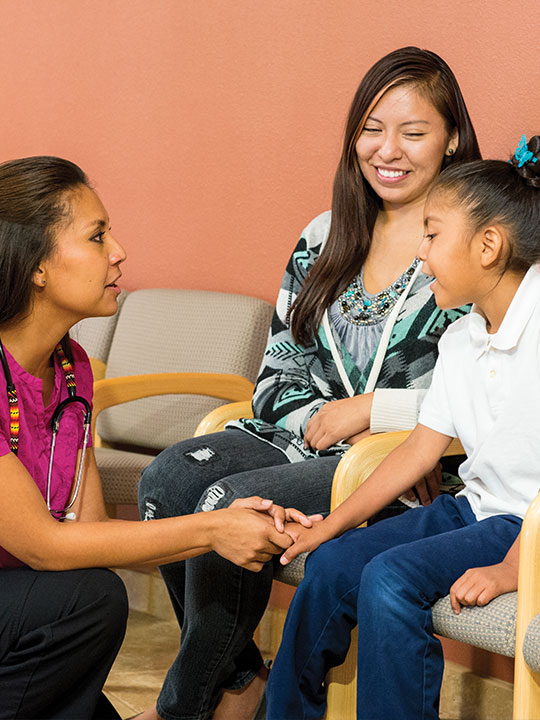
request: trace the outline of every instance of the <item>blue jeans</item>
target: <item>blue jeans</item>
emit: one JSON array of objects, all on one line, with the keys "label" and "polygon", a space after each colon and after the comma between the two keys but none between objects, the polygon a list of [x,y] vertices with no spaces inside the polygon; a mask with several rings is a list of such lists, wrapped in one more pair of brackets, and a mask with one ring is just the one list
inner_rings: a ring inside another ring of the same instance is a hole
[{"label": "blue jeans", "polygon": [[[267,605],[273,574],[273,565],[269,562],[259,574],[244,570],[212,552],[186,561],[160,567],[182,632],[180,651],[168,673],[158,700],[157,711],[166,720],[204,720],[211,716],[222,688],[238,688],[248,684],[262,664],[262,657],[251,638]],[[271,445],[239,430],[232,429],[224,432],[184,441],[166,450],[144,471],[139,490],[140,516],[147,519],[176,516],[226,507],[236,498],[257,495],[269,498],[282,505],[297,507],[308,514],[329,512],[332,478],[340,457],[327,457],[291,464],[283,453]]]},{"label": "blue jeans", "polygon": [[431,609],[436,600],[448,593],[452,584],[469,568],[494,564],[502,561],[521,529],[521,519],[510,515],[501,515],[477,521],[466,498],[442,495],[428,507],[421,507],[369,527],[352,530],[322,545],[308,558],[305,577],[296,592],[287,617],[282,642],[267,685],[268,710],[266,720],[293,720],[321,718],[326,708],[325,676],[331,668],[342,663],[349,647],[351,630],[358,623],[358,649],[357,718],[364,720],[432,720],[438,717],[438,706],[443,667],[443,657],[440,642],[433,635]]}]

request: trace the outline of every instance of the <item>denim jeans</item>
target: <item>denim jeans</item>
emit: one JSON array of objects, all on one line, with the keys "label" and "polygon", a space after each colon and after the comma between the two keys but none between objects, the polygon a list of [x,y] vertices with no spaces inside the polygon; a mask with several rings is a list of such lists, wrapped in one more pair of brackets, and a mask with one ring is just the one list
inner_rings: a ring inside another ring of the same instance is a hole
[{"label": "denim jeans", "polygon": [[[211,716],[222,688],[238,688],[248,683],[262,664],[262,658],[251,637],[267,605],[273,574],[273,565],[269,562],[260,573],[247,572],[213,552],[185,561],[160,567],[182,632],[180,651],[168,673],[158,700],[157,711],[166,720],[204,720]],[[139,490],[140,517],[148,519],[170,517],[226,507],[236,498],[258,495],[273,500],[280,505],[296,507],[308,514],[329,512],[332,478],[340,457],[327,457],[291,464],[283,453],[272,445],[239,430],[231,429],[224,432],[184,441],[162,452],[143,473]]]},{"label": "denim jeans", "polygon": [[329,669],[342,663],[349,647],[351,630],[358,623],[358,649],[357,716],[360,720],[435,720],[438,716],[438,706],[443,667],[441,644],[433,635],[431,608],[437,599],[447,594],[452,584],[469,568],[495,564],[502,560],[520,531],[521,519],[510,515],[500,515],[477,521],[466,498],[442,495],[429,506],[418,508],[368,527],[352,530],[322,545],[308,557],[305,576],[292,601],[285,625],[282,642],[267,685],[267,720],[302,720],[322,717],[326,708],[326,692],[323,683]]}]

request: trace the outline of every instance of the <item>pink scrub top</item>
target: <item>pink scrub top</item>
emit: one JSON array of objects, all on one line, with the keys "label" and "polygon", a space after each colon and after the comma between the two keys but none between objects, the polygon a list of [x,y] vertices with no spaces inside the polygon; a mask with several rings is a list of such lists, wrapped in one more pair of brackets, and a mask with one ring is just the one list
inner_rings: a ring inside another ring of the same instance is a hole
[{"label": "pink scrub top", "polygon": [[[46,497],[48,468],[52,435],[51,418],[58,404],[69,396],[64,373],[55,355],[55,382],[49,406],[44,407],[42,395],[42,380],[31,375],[22,368],[6,350],[6,356],[19,401],[20,425],[18,457],[34,480],[45,500]],[[70,493],[75,474],[77,454],[83,443],[83,425],[84,409],[80,403],[69,405],[62,416],[56,442],[51,483],[51,507],[55,509],[64,508]],[[72,341],[76,393],[91,402],[93,383],[92,371],[86,353],[76,342]],[[0,364],[0,456],[10,453],[10,420],[5,378]],[[6,568],[24,566],[22,562],[0,547],[0,568]],[[87,445],[91,447],[91,436]]]}]

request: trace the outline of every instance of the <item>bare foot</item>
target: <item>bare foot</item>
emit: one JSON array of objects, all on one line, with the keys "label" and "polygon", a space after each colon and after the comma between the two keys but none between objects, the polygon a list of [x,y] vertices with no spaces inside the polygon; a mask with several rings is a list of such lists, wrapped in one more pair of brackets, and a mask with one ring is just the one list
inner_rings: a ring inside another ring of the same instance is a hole
[{"label": "bare foot", "polygon": [[234,717],[237,720],[252,720],[264,692],[269,670],[266,666],[262,666],[258,673],[248,685],[238,690],[225,690],[213,716],[213,720],[229,720]]},{"label": "bare foot", "polygon": [[156,706],[154,705],[153,707],[149,708],[141,713],[131,717],[126,720],[164,720],[158,715]]}]

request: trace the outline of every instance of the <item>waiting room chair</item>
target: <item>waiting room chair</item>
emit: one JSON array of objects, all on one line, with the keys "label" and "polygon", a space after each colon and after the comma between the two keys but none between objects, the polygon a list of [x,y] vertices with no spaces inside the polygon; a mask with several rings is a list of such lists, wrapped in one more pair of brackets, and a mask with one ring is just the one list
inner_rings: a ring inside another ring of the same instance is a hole
[{"label": "waiting room chair", "polygon": [[96,380],[94,391],[94,426],[97,430],[96,457],[103,485],[105,500],[109,505],[137,503],[137,489],[141,472],[159,451],[192,435],[200,419],[223,402],[250,398],[265,347],[273,308],[270,304],[257,298],[227,293],[191,290],[148,289],[121,294],[119,313],[110,318],[93,318],[81,321],[72,332],[72,337],[81,344],[92,358]]}]

